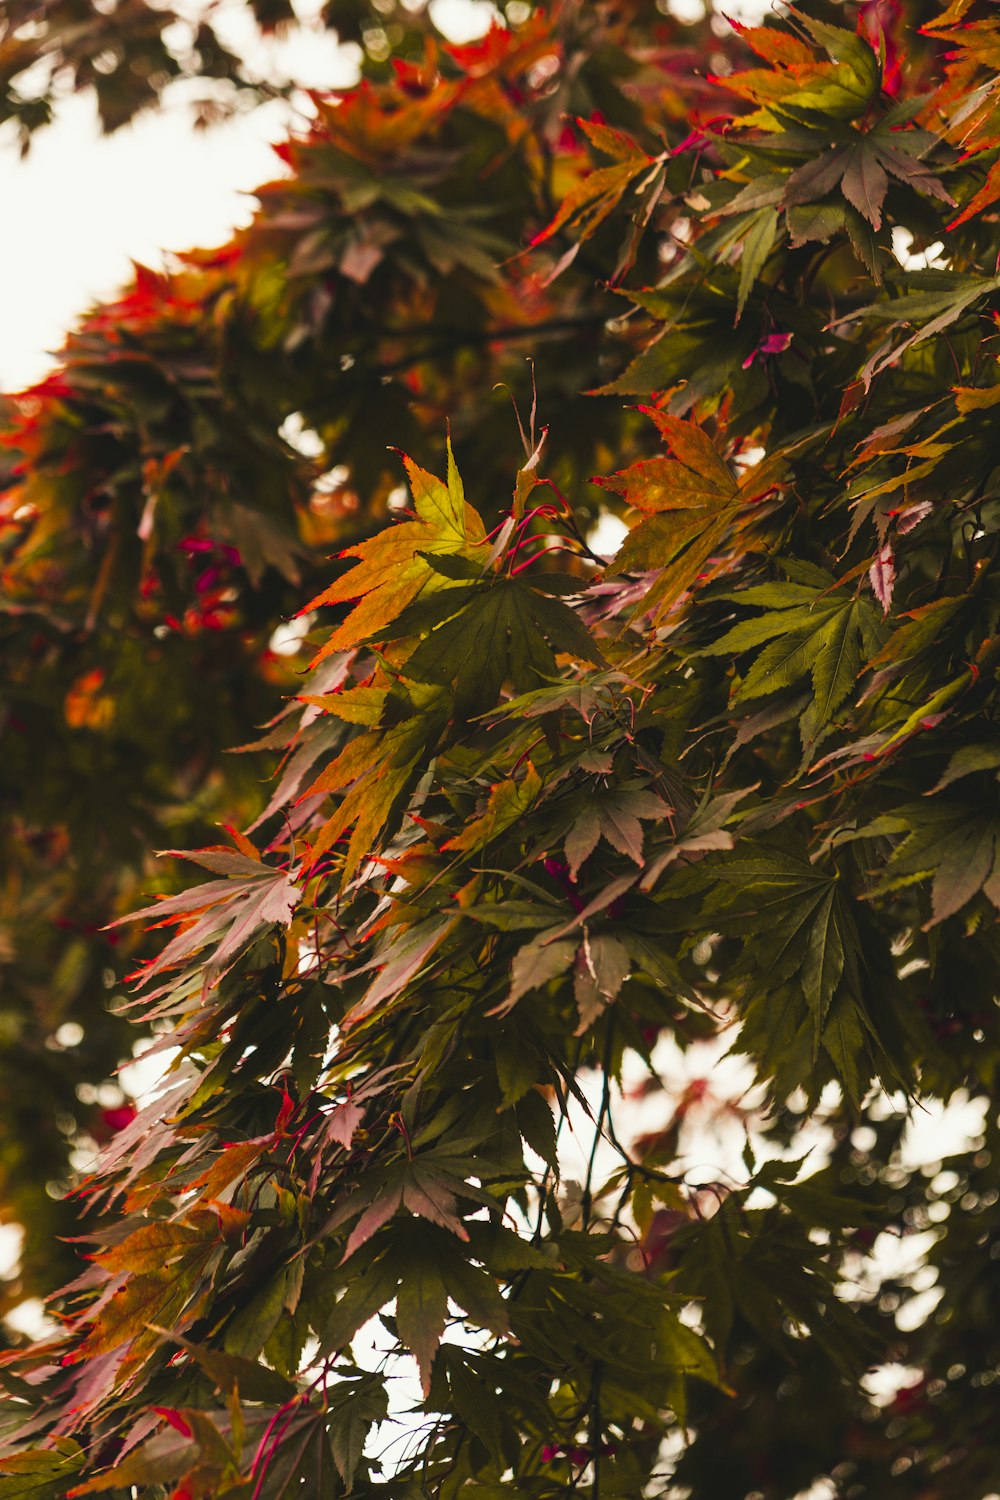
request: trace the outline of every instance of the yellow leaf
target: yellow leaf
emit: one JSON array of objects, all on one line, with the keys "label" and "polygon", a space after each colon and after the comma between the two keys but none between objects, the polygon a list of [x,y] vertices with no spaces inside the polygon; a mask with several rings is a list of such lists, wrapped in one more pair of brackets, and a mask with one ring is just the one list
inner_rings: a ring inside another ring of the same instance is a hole
[{"label": "yellow leaf", "polygon": [[541,779],[532,763],[528,760],[525,774],[521,781],[506,780],[493,787],[484,813],[468,825],[463,832],[443,845],[444,849],[471,852],[482,848],[500,833],[518,821],[528,811],[541,789]]},{"label": "yellow leaf", "polygon": [[324,605],[358,601],[350,614],[333,633],[313,661],[314,666],[334,652],[363,645],[400,615],[421,594],[455,586],[455,581],[435,571],[425,555],[459,555],[484,562],[485,529],[477,512],[467,502],[448,439],[448,480],[447,485],[404,456],[417,519],[397,523],[341,554],[346,558],[356,558],[358,563],[309,602],[303,613]]}]

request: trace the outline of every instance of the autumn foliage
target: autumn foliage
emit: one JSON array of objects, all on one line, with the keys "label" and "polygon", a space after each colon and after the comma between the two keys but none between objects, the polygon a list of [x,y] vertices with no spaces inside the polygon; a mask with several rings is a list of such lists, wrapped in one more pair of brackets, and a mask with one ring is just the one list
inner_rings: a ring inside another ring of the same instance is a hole
[{"label": "autumn foliage", "polygon": [[[998,461],[1000,18],[982,2],[806,4],[758,27],[681,26],[645,3],[540,6],[463,48],[408,31],[389,65],[318,109],[246,231],[87,315],[52,379],[6,403],[4,639],[17,746],[2,775],[22,792],[10,902],[46,939],[13,957],[11,1081],[63,1017],[110,1029],[100,1054],[50,1063],[72,1099],[137,1019],[170,1065],[157,1095],[123,1117],[67,1205],[42,1198],[37,1171],[5,1146],[0,1187],[41,1243],[55,1213],[72,1239],[52,1335],[4,1356],[0,1493],[16,1497],[561,1496],[790,1500],[817,1481],[844,1498],[985,1496],[1000,1487],[991,1389],[997,1378],[997,912],[1000,907]],[[983,1123],[922,1172],[904,1147],[910,1117],[972,1098]],[[708,1077],[670,1084],[665,1057],[742,1057],[746,1091],[726,1100]],[[743,1133],[740,1175],[711,1166],[713,1116]],[[87,901],[74,984],[44,977]],[[298,610],[298,648],[275,654],[275,626]],[[617,551],[601,552],[601,515],[628,525]],[[83,774],[105,812],[67,800]],[[921,1233],[919,1265],[888,1253]],[[171,849],[166,878],[146,854]]]}]

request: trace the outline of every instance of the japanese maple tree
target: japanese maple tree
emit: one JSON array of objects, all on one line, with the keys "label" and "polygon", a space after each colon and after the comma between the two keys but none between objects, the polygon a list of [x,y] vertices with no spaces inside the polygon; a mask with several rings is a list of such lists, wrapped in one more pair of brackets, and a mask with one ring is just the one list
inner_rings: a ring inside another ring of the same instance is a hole
[{"label": "japanese maple tree", "polygon": [[[448,1496],[743,1497],[985,1496],[1000,1487],[991,1387],[997,1381],[997,911],[1000,907],[997,490],[1000,19],[986,3],[804,5],[760,26],[684,31],[648,4],[526,8],[475,44],[398,57],[392,76],[323,102],[248,231],[90,315],[51,381],[9,403],[9,651],[29,750],[56,709],[117,774],[126,837],[223,812],[228,832],[183,856],[193,873],[139,911],[138,968],[116,1005],[151,1028],[169,1065],[159,1090],[108,1144],[78,1190],[88,1207],[51,1335],[4,1358],[0,1481],[11,1496]],[[750,1087],[726,1106],[745,1137],[739,1175],[711,1167],[702,1128],[712,1079],[672,1089],[660,1073],[665,1055],[740,1055]],[[280,757],[264,795],[232,779],[193,704],[215,692],[234,719],[284,692],[255,754]],[[161,681],[186,734],[148,786],[110,734]],[[983,1121],[947,1159],[915,1169],[903,1135],[921,1105],[972,1099]],[[23,816],[45,890],[60,870],[51,839],[82,840],[43,768]],[[294,596],[311,658],[309,674],[276,673],[264,646]],[[134,850],[104,896],[118,936],[146,867]],[[606,556],[592,524],[604,506],[626,519],[625,540]],[[917,1271],[885,1248],[918,1232]],[[644,1099],[641,1135],[624,1090]]]}]

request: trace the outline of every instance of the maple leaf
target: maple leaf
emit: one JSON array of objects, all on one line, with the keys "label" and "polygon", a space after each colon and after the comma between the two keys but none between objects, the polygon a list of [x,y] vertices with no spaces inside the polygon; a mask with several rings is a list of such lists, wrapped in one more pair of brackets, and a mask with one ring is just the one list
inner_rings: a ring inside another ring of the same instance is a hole
[{"label": "maple leaf", "polygon": [[397,624],[406,630],[411,625],[431,626],[422,641],[407,658],[401,669],[409,681],[433,684],[451,690],[454,717],[460,721],[474,718],[494,707],[504,683],[511,682],[516,692],[527,692],[558,676],[555,652],[564,652],[599,666],[605,665],[601,652],[573,609],[513,576],[493,575],[487,582],[454,588],[428,602],[428,610],[405,614]]},{"label": "maple leaf", "polygon": [[511,779],[492,787],[486,808],[481,816],[468,823],[463,831],[442,844],[442,849],[466,852],[475,852],[485,847],[502,832],[514,825],[530,811],[542,788],[541,779],[530,760],[526,763],[523,777],[518,781]]},{"label": "maple leaf", "polygon": [[682,594],[691,588],[745,505],[754,502],[782,480],[783,466],[779,459],[760,464],[737,482],[712,442],[698,426],[655,408],[642,406],[641,410],[654,420],[674,456],[641,460],[619,473],[592,481],[622,495],[631,505],[650,514],[628,533],[607,572],[610,577],[632,570],[663,569],[645,596],[642,612],[652,612],[654,619],[661,619]]},{"label": "maple leaf", "polygon": [[899,363],[904,353],[947,329],[978,302],[1000,287],[1000,278],[936,271],[910,274],[909,281],[919,289],[895,298],[877,301],[846,315],[842,321],[848,323],[857,319],[887,321],[893,325],[893,330],[916,326],[901,342],[896,343],[891,335],[870,357],[860,375],[867,389],[875,376]]},{"label": "maple leaf", "polygon": [[525,995],[544,986],[554,979],[568,973],[571,969],[578,949],[578,940],[558,936],[562,931],[562,924],[544,930],[519,949],[513,961],[508,993],[497,1013],[505,1014]]},{"label": "maple leaf", "polygon": [[289,926],[301,892],[290,872],[269,865],[238,850],[217,846],[194,852],[166,851],[175,857],[185,858],[227,877],[208,882],[121,918],[112,926],[153,917],[155,927],[167,922],[181,928],[142,972],[146,982],[155,975],[192,960],[210,944],[214,944],[212,960],[206,967],[206,984],[215,983],[229,971],[249,941],[267,926]]},{"label": "maple leaf", "polygon": [[377,1374],[345,1371],[344,1378],[332,1390],[328,1399],[331,1416],[330,1427],[330,1447],[336,1466],[349,1491],[353,1487],[355,1476],[362,1459],[365,1444],[374,1424],[386,1419],[388,1400],[385,1385]]},{"label": "maple leaf", "polygon": [[[675,876],[671,891],[672,900],[696,892],[704,900],[706,917],[719,931],[744,937],[744,959],[756,972],[767,973],[770,994],[790,983],[807,1008],[801,1024],[808,1029],[812,1058],[825,1041],[835,998],[843,991],[849,1004],[856,1007],[865,997],[864,956],[855,917],[836,875],[783,850],[746,840],[731,852],[711,856]],[[759,1017],[752,1028],[757,1034]]]},{"label": "maple leaf", "polygon": [[575,882],[583,865],[602,839],[640,866],[644,863],[641,820],[660,820],[671,816],[673,809],[657,795],[643,787],[627,785],[613,789],[592,791],[573,814],[571,825],[565,836],[564,845],[570,876]]},{"label": "maple leaf", "polygon": [[[899,130],[892,112],[864,132],[834,125],[814,133],[819,152],[794,169],[786,179],[781,200],[786,209],[817,202],[839,187],[846,201],[877,231],[881,226],[883,206],[891,176],[919,192],[950,204],[955,200],[920,159],[934,138],[919,130]],[[835,144],[825,150],[832,133]]]},{"label": "maple leaf", "polygon": [[334,102],[318,96],[316,103],[317,111],[330,140],[347,153],[379,166],[415,141],[430,125],[450,108],[457,94],[457,85],[449,83],[428,92],[422,97],[408,102],[408,107],[400,107],[406,97],[392,90],[379,90],[366,78],[343,99]]},{"label": "maple leaf", "polygon": [[313,666],[335,651],[368,643],[420,595],[453,587],[455,581],[433,567],[431,558],[455,556],[485,565],[485,533],[479,513],[467,503],[449,440],[447,481],[446,485],[404,456],[415,512],[413,520],[393,524],[366,541],[346,550],[344,556],[357,559],[357,565],[315,597],[301,613],[329,604],[358,601],[344,622],[335,629],[314,660]]},{"label": "maple leaf", "polygon": [[566,226],[573,226],[581,242],[588,239],[616,207],[631,184],[643,173],[655,168],[659,159],[652,158],[625,132],[578,118],[576,123],[599,152],[613,159],[613,165],[595,169],[579,180],[564,198],[554,218],[533,240],[530,249],[545,242]]},{"label": "maple leaf", "polygon": [[633,569],[663,569],[646,596],[643,608],[659,619],[691,585],[724,537],[729,523],[738,513],[738,485],[708,438],[695,426],[652,408],[642,408],[654,419],[675,457],[643,460],[623,472],[595,481],[623,495],[628,503],[651,514],[628,534],[608,571],[611,576]]},{"label": "maple leaf", "polygon": [[385,1170],[377,1178],[344,1199],[326,1222],[324,1233],[356,1220],[343,1251],[342,1263],[346,1263],[402,1210],[419,1219],[446,1231],[458,1241],[466,1243],[470,1236],[458,1213],[458,1195],[480,1199],[482,1194],[451,1171],[451,1161],[427,1153]]},{"label": "maple leaf", "polygon": [[[857,838],[901,835],[878,879],[878,890],[888,893],[918,881],[930,879],[931,917],[925,925],[928,930],[964,909],[980,891],[995,908],[1000,911],[1000,816],[991,808],[972,801],[938,798],[928,806],[908,805],[875,820],[853,834]],[[988,769],[990,758],[975,757],[975,770],[984,764]],[[942,783],[963,776],[961,764]]]},{"label": "maple leaf", "polygon": [[790,582],[755,585],[732,596],[733,603],[762,606],[765,612],[736,625],[699,653],[706,656],[737,655],[761,647],[743,676],[735,682],[729,699],[733,705],[764,697],[794,685],[807,675],[812,679],[813,698],[799,720],[803,748],[808,756],[832,728],[836,714],[856,689],[863,660],[877,652],[882,642],[877,619],[869,602],[836,591],[835,580],[819,578],[816,583]]},{"label": "maple leaf", "polygon": [[412,1352],[416,1360],[425,1396],[429,1394],[433,1362],[445,1327],[450,1293],[439,1255],[435,1246],[427,1256],[414,1255],[401,1282],[397,1297],[396,1312],[401,1340]]},{"label": "maple leaf", "polygon": [[784,35],[779,43],[768,37],[764,27],[739,28],[751,47],[775,67],[736,72],[715,80],[727,89],[759,107],[743,122],[749,125],[777,126],[785,109],[794,120],[796,111],[814,111],[836,120],[852,120],[864,114],[881,81],[879,61],[869,44],[853,33],[806,15],[798,16],[802,26],[827,55],[827,61],[819,57],[805,42]]},{"label": "maple leaf", "polygon": [[552,51],[554,46],[546,16],[537,13],[515,30],[492,19],[485,34],[470,41],[461,43],[449,42],[444,49],[469,78],[485,77],[500,71],[513,57],[519,68],[524,68],[540,54]]},{"label": "maple leaf", "polygon": [[620,939],[609,933],[590,934],[585,928],[584,937],[577,954],[574,967],[574,994],[579,1014],[579,1023],[576,1034],[583,1035],[605,1009],[617,999],[623,983],[628,978],[633,966],[628,948]]},{"label": "maple leaf", "polygon": [[189,1217],[198,1223],[144,1226],[134,1231],[122,1244],[93,1257],[111,1279],[107,1294],[91,1309],[90,1324],[80,1351],[82,1357],[91,1358],[125,1347],[125,1353],[116,1370],[116,1384],[128,1379],[130,1371],[146,1357],[160,1340],[156,1328],[166,1326],[178,1329],[191,1321],[198,1292],[204,1289],[206,1268],[221,1239],[217,1217],[209,1212],[199,1211]]}]

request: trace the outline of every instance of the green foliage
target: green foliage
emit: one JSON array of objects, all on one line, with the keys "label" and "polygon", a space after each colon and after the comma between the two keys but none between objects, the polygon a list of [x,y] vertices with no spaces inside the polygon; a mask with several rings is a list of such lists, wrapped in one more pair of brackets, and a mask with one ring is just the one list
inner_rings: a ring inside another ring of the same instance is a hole
[{"label": "green foliage", "polygon": [[[50,385],[17,398],[9,415],[13,680],[53,714],[68,673],[59,610],[84,642],[67,719],[122,768],[107,731],[133,700],[106,687],[123,651],[176,636],[175,713],[184,714],[217,634],[238,685],[199,742],[214,767],[224,716],[266,696],[260,650],[287,596],[308,597],[313,665],[254,752],[280,755],[267,802],[215,775],[242,831],[191,854],[208,876],[150,905],[130,1007],[174,1050],[161,1093],[113,1138],[87,1179],[86,1271],[60,1293],[58,1330],[2,1362],[3,1479],[11,1495],[137,1493],[153,1497],[662,1495],[789,1500],[821,1477],[846,1496],[986,1494],[1000,1485],[990,1389],[997,1376],[996,997],[998,879],[996,365],[996,15],[973,0],[937,13],[915,6],[808,7],[727,40],[726,69],[703,86],[648,6],[623,4],[589,18],[561,6],[352,92],[286,152],[293,175],[263,190],[261,215],[227,252],[137,284],[131,301],[91,316]],[[707,1043],[745,1059],[747,1091],[715,1104],[744,1142],[740,1175],[702,1165],[714,1078],[668,1083],[661,1062]],[[911,1169],[900,1138],[920,1103],[975,1097],[987,1106],[981,1138],[926,1175]],[[231,548],[219,632],[205,624],[176,542]],[[914,1231],[927,1231],[941,1301],[932,1321],[914,1317],[912,1273],[886,1262],[884,1244]],[[534,353],[539,378],[518,468],[495,380],[522,394],[512,347]],[[157,760],[147,824],[165,828],[198,754]],[[593,473],[630,526],[613,560],[592,551]],[[137,884],[141,858],[110,842],[100,856],[116,914]],[[24,825],[84,836],[41,774]],[[100,483],[112,509],[86,559],[65,544]],[[314,469],[276,435],[295,412],[324,447]],[[636,1139],[623,1093],[637,1078],[657,1121]],[[909,1386],[883,1401],[871,1370],[909,1367]],[[132,383],[109,354],[127,332],[142,374]],[[408,443],[404,506],[386,436]],[[25,613],[49,644],[34,675]],[[331,507],[317,477],[337,463],[344,477]],[[943,247],[911,270],[902,245]]]}]

